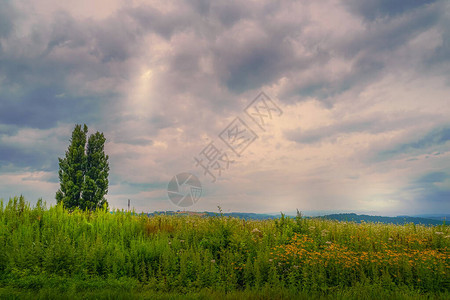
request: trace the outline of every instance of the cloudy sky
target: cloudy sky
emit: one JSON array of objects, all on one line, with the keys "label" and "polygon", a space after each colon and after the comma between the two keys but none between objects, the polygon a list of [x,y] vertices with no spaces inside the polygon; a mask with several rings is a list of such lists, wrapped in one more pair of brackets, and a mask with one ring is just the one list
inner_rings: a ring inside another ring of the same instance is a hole
[{"label": "cloudy sky", "polygon": [[[58,184],[58,157],[64,157],[74,125],[86,123],[91,132],[100,131],[107,137],[106,151],[110,158],[110,185],[107,199],[113,208],[126,208],[128,198],[138,211],[177,210],[167,196],[167,183],[178,173],[191,172],[200,179],[203,189],[202,197],[190,210],[216,210],[219,204],[224,211],[260,212],[323,211],[358,212],[387,215],[450,212],[450,5],[448,1],[359,0],[279,1],[216,1],[196,0],[176,1],[0,0],[0,199],[22,194],[33,204],[40,196],[53,205]],[[232,132],[228,126],[238,116],[256,137],[238,157],[220,136]],[[263,129],[243,111],[261,92],[270,97],[272,118],[267,118]],[[233,163],[220,162],[223,169],[215,180],[194,162],[214,146]]]}]

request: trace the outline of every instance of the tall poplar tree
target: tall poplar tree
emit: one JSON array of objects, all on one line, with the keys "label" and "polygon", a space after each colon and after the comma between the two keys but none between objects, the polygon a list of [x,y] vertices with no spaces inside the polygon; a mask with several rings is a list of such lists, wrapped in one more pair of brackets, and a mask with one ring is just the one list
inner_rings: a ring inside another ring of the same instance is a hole
[{"label": "tall poplar tree", "polygon": [[108,155],[105,155],[104,146],[106,140],[103,133],[96,132],[89,137],[86,152],[86,170],[81,207],[91,209],[97,207],[102,207],[107,202],[104,196],[108,193],[108,174],[109,172]]},{"label": "tall poplar tree", "polygon": [[63,202],[64,206],[70,209],[77,207],[84,210],[87,209],[91,210],[108,205],[105,196],[108,192],[109,158],[104,151],[104,145],[106,140],[103,133],[96,132],[89,137],[86,146],[86,141],[88,129],[87,126],[76,125],[72,133],[70,144],[64,158],[59,158],[59,172],[60,188],[56,193],[56,197],[57,203]]}]

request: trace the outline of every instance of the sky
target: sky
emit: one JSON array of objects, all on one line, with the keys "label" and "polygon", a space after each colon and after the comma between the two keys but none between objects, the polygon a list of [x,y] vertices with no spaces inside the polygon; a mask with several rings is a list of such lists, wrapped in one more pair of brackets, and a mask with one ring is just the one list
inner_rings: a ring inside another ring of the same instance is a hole
[{"label": "sky", "polygon": [[[75,124],[87,124],[91,133],[102,131],[106,138],[105,152],[109,155],[110,172],[107,198],[111,208],[127,208],[127,198],[137,211],[178,210],[168,197],[168,184],[175,175],[186,172],[195,175],[201,183],[202,193],[197,202],[186,209],[194,211],[213,211],[262,213],[331,211],[389,215],[450,213],[450,1],[357,0],[279,1],[212,1],[198,0],[174,1],[0,0],[0,199],[22,194],[33,205],[41,196],[48,204],[55,205],[55,194],[59,187],[58,158],[65,155]],[[218,160],[203,168],[214,151]]]}]

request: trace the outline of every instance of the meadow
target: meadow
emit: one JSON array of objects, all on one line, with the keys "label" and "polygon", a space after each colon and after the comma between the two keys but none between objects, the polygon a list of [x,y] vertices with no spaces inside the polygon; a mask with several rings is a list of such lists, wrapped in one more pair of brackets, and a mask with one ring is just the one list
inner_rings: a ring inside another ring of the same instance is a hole
[{"label": "meadow", "polygon": [[382,298],[411,299],[450,299],[450,227],[446,225],[432,226],[342,222],[302,217],[300,213],[294,218],[282,217],[275,220],[246,220],[218,215],[214,217],[178,215],[149,216],[132,212],[100,210],[94,212],[77,210],[69,211],[58,205],[47,207],[40,199],[33,208],[23,197],[15,197],[6,202],[0,201],[0,299],[49,299],[72,298],[115,299],[208,299],[213,298],[236,299],[378,299]]}]

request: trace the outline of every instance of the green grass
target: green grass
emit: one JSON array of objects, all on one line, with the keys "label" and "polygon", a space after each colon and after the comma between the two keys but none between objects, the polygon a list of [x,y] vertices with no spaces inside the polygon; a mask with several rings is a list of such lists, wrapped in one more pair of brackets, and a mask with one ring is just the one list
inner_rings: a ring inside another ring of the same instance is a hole
[{"label": "green grass", "polygon": [[214,298],[237,299],[312,299],[381,299],[423,299],[448,298],[450,281],[450,230],[449,226],[393,225],[367,223],[361,224],[313,219],[282,217],[276,220],[247,221],[230,217],[170,216],[161,215],[150,217],[121,211],[109,212],[68,211],[59,205],[47,209],[40,201],[32,208],[21,196],[9,200],[7,204],[0,202],[0,299],[47,299],[70,298],[115,299],[207,299]]}]

